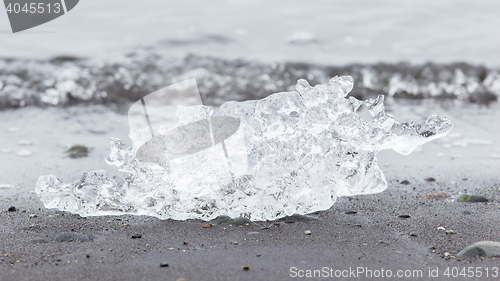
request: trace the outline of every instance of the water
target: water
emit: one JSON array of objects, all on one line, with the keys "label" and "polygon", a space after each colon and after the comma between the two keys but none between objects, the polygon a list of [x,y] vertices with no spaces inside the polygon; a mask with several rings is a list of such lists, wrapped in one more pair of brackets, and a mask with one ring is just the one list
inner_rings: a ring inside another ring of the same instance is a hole
[{"label": "water", "polygon": [[[281,0],[275,1],[255,0],[235,1],[223,0],[205,1],[201,0],[179,1],[152,0],[146,1],[123,0],[83,0],[67,15],[34,29],[18,34],[11,34],[6,13],[0,12],[0,57],[43,58],[64,55],[92,58],[119,55],[141,47],[151,48],[164,54],[182,57],[189,53],[230,58],[257,59],[263,62],[290,61],[332,65],[343,65],[349,63],[375,63],[381,61],[391,63],[406,61],[413,63],[462,61],[499,67],[500,55],[499,17],[500,1],[449,0],[437,1],[430,0],[412,1],[385,0],[377,1],[362,0],[318,1]],[[289,44],[286,38],[298,32],[308,33],[317,39],[307,44]]]},{"label": "water", "polygon": [[17,108],[31,105],[40,106],[87,104],[127,104],[168,85],[193,78],[197,80],[204,105],[219,105],[226,101],[237,100],[260,99],[274,92],[293,90],[293,86],[298,79],[305,78],[313,85],[325,83],[332,77],[339,75],[349,75],[354,78],[355,86],[351,94],[361,99],[372,98],[380,94],[397,98],[450,100],[486,104],[497,101],[500,94],[500,73],[498,69],[462,63],[413,65],[405,63],[391,64],[357,64],[340,67],[319,65],[304,63],[260,63],[253,61],[225,59],[195,55],[191,55],[184,58],[169,58],[150,51],[137,50],[124,56],[108,59],[79,60],[71,57],[59,57],[48,60],[22,59],[0,59],[0,108]]}]

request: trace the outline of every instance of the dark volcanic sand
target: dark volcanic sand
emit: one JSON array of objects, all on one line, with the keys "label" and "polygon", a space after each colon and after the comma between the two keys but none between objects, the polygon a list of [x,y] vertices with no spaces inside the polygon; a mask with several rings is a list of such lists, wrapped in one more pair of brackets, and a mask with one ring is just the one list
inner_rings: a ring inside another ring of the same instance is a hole
[{"label": "dark volcanic sand", "polygon": [[[499,240],[499,205],[497,201],[486,203],[458,203],[443,199],[419,199],[425,193],[412,188],[420,188],[418,184],[402,188],[397,182],[391,182],[388,190],[380,194],[342,198],[329,210],[313,214],[321,220],[308,222],[282,223],[275,225],[269,222],[263,222],[256,226],[215,225],[211,228],[202,228],[203,221],[164,221],[148,217],[123,216],[83,218],[77,215],[46,209],[39,202],[33,201],[26,207],[24,202],[1,202],[1,229],[0,238],[2,242],[0,269],[0,280],[176,280],[181,277],[190,280],[283,280],[290,279],[290,268],[309,269],[363,267],[374,270],[405,270],[422,269],[425,278],[416,278],[412,280],[428,280],[428,268],[440,267],[440,281],[446,267],[499,267],[499,260],[492,258],[481,259],[477,258],[459,259],[456,255],[462,248],[481,240]],[[53,242],[54,237],[60,232],[78,232],[89,236],[91,242]],[[493,183],[484,182],[485,188],[476,193],[495,200],[500,193]],[[456,234],[448,234],[436,228],[440,225],[453,230]],[[18,205],[19,210],[15,212],[6,212],[11,204]],[[357,278],[348,278],[343,280],[366,280],[363,274]],[[141,239],[132,239],[132,235],[142,233]],[[446,251],[455,257],[443,258]],[[357,211],[357,214],[346,214],[346,211]],[[398,215],[411,215],[406,220]],[[313,234],[305,235],[304,230],[310,230]],[[160,267],[160,263],[168,263],[168,267]],[[242,266],[249,266],[250,270],[244,271]],[[479,280],[495,280],[495,278],[482,278]],[[469,215],[463,214],[464,209],[470,211]],[[36,218],[30,218],[29,214],[37,214]],[[468,279],[459,277],[450,280]],[[260,229],[268,225],[270,229]]]}]

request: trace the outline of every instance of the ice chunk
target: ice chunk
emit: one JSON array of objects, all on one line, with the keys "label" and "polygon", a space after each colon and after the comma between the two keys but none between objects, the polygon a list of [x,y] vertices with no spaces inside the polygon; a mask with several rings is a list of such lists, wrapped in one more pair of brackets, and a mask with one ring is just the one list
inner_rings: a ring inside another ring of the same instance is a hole
[{"label": "ice chunk", "polygon": [[[115,214],[127,214],[148,215],[164,219],[186,219],[195,218],[209,220],[221,215],[233,217],[244,217],[254,220],[272,220],[294,214],[305,214],[330,208],[338,196],[377,193],[386,189],[387,183],[377,164],[376,154],[382,149],[392,149],[406,155],[423,143],[445,135],[451,130],[453,124],[445,118],[434,115],[422,122],[399,123],[389,114],[385,113],[382,96],[363,102],[346,95],[353,89],[353,79],[349,77],[334,77],[328,83],[311,87],[304,79],[297,82],[296,91],[276,93],[260,100],[224,103],[215,113],[207,107],[198,105],[191,108],[181,108],[177,112],[181,125],[196,121],[189,118],[196,115],[211,121],[223,116],[239,120],[239,127],[235,125],[220,137],[212,137],[213,142],[225,137],[223,146],[215,144],[193,153],[185,153],[165,166],[139,161],[141,153],[117,139],[111,139],[111,153],[106,161],[130,175],[126,180],[119,184],[107,178],[102,171],[85,173],[80,181],[64,184],[54,176],[43,176],[38,179],[36,190],[46,207],[56,208],[85,216]],[[366,105],[374,118],[368,122],[364,121],[356,112],[361,104]],[[135,139],[146,139],[148,130],[135,132]],[[169,154],[167,149],[159,149],[154,144],[146,148]],[[171,128],[164,128],[167,133]]]}]

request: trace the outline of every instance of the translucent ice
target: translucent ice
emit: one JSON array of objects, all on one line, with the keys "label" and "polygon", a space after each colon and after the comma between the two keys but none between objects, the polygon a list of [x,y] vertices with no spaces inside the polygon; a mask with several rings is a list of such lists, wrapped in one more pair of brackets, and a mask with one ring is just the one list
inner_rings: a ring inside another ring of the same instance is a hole
[{"label": "translucent ice", "polygon": [[[106,159],[108,163],[129,174],[128,178],[120,184],[106,177],[104,170],[85,173],[80,180],[72,183],[63,183],[54,176],[43,176],[38,179],[36,191],[47,208],[56,208],[86,216],[112,214],[126,214],[149,215],[164,219],[182,219],[197,218],[209,220],[221,215],[228,215],[232,217],[246,217],[252,220],[271,220],[293,214],[304,214],[330,208],[338,196],[376,193],[385,190],[387,185],[384,175],[377,165],[376,153],[383,149],[392,149],[402,154],[409,154],[418,146],[433,139],[446,135],[453,126],[446,118],[433,115],[423,122],[398,123],[390,114],[385,113],[383,96],[363,102],[353,97],[346,97],[353,87],[352,77],[335,77],[327,83],[311,87],[304,79],[297,82],[296,91],[277,93],[260,100],[225,103],[215,112],[206,107],[180,108],[176,111],[179,119],[193,121],[193,110],[199,110],[211,116],[208,120],[218,116],[230,116],[238,119],[240,123],[237,131],[224,141],[225,147],[217,145],[170,160],[169,166],[140,162],[137,158],[139,147],[128,148],[123,141],[111,138],[111,155]],[[367,123],[356,112],[363,103],[374,118]],[[141,132],[131,132],[131,138],[141,139]],[[160,133],[170,128],[159,128]]]}]

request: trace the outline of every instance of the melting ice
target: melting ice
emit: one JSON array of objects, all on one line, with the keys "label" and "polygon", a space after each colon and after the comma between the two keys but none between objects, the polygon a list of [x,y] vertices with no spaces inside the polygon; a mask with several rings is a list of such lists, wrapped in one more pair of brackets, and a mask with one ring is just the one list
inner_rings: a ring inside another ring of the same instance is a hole
[{"label": "melting ice", "polygon": [[[53,175],[39,177],[35,190],[47,208],[55,208],[85,216],[123,214],[147,215],[165,219],[169,218],[182,220],[195,218],[209,220],[221,215],[244,217],[254,220],[272,220],[292,214],[305,214],[330,208],[338,196],[378,193],[386,189],[387,183],[383,173],[377,165],[376,154],[383,149],[392,149],[402,154],[409,154],[418,146],[447,134],[453,125],[447,118],[433,115],[423,122],[396,122],[393,116],[384,112],[384,96],[362,102],[346,95],[353,89],[353,79],[347,76],[332,78],[328,83],[311,87],[305,79],[297,82],[295,91],[276,93],[263,99],[240,102],[227,102],[216,111],[202,105],[177,109],[178,125],[199,120],[215,120],[219,115],[237,118],[240,123],[236,132],[223,141],[193,153],[188,153],[168,161],[168,165],[138,161],[137,156],[147,132],[131,132],[131,138],[135,141],[133,147],[127,147],[122,140],[111,138],[111,155],[106,159],[108,163],[129,174],[124,182],[118,183],[106,176],[105,171],[96,171],[84,173],[78,182],[64,183]],[[365,122],[356,112],[364,103],[373,117],[370,122]],[[172,128],[161,127],[157,130],[160,134]]]}]

